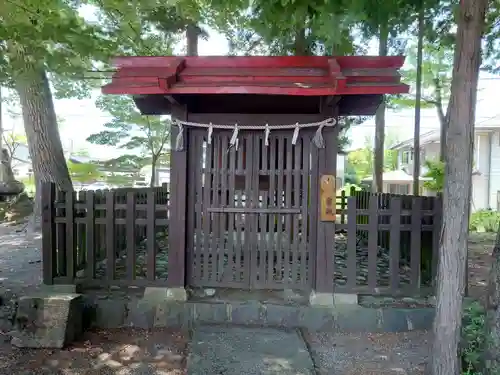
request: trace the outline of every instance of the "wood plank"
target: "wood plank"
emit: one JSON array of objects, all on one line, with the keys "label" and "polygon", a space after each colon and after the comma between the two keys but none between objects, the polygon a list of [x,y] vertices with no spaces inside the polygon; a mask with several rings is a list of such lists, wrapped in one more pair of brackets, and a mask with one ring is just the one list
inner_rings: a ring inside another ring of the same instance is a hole
[{"label": "wood plank", "polygon": [[146,239],[147,237],[147,265],[146,276],[149,281],[154,281],[156,277],[156,228],[155,224],[156,214],[155,208],[156,196],[156,192],[152,190],[147,193],[147,203],[148,207],[147,214]]},{"label": "wood plank", "polygon": [[74,214],[74,210],[75,192],[69,191],[66,195],[66,213],[65,217],[66,221],[66,246],[65,250],[66,256],[66,276],[69,280],[73,280],[75,276],[75,264],[76,246]]},{"label": "wood plank", "polygon": [[300,233],[300,215],[301,211],[300,207],[301,203],[300,201],[301,187],[301,173],[303,137],[299,134],[296,144],[292,150],[293,154],[292,179],[291,183],[292,199],[292,208],[300,210],[298,214],[292,216],[291,244],[290,244],[292,256],[291,258],[292,266],[291,272],[294,283],[305,284],[303,279],[305,275],[301,274],[300,262],[306,262],[306,259],[301,259],[299,253]]},{"label": "wood plank", "polygon": [[[237,214],[229,213],[228,216],[228,237],[227,246],[228,268],[224,278],[224,285],[227,285],[227,283],[232,282],[236,279],[236,274],[235,269],[238,263],[235,257],[237,243],[234,237],[237,233],[235,219]],[[227,153],[229,161],[228,180],[228,205],[234,206],[236,201],[235,182],[235,175],[237,166],[236,163],[236,152],[233,146]]]},{"label": "wood plank", "polygon": [[196,143],[192,147],[196,147],[198,151],[196,155],[196,201],[195,207],[196,213],[195,235],[196,239],[195,254],[194,253],[195,262],[194,277],[192,281],[199,282],[202,278],[204,242],[203,228],[204,208],[203,202],[204,198],[203,182],[204,178],[204,171],[202,161],[206,159],[206,149],[203,148],[203,135],[197,130],[194,137]]},{"label": "wood plank", "polygon": [[126,272],[128,280],[134,280],[136,277],[136,244],[135,246],[136,239],[135,232],[136,234],[135,215],[135,204],[136,196],[134,192],[128,192],[127,195],[126,228],[126,237],[127,241],[126,248],[127,255],[126,264]]},{"label": "wood plank", "polygon": [[[285,188],[284,205],[287,209],[292,206],[292,193],[293,153],[295,148],[292,144],[292,135],[284,137],[284,152],[286,155],[286,163],[283,169],[285,173]],[[294,283],[295,275],[292,274],[291,267],[291,262],[293,253],[292,246],[292,215],[283,215],[280,217],[284,218],[285,230],[284,236],[286,240],[286,244],[283,249],[285,257],[284,262],[284,280],[285,284],[290,285]]]},{"label": "wood plank", "polygon": [[[243,139],[244,145],[244,153],[242,153],[243,161],[243,165],[245,176],[245,183],[244,194],[245,196],[244,207],[248,209],[252,207],[252,189],[253,187],[252,180],[254,176],[253,155],[253,140],[252,133],[244,133]],[[247,287],[251,286],[252,261],[254,246],[253,226],[251,214],[245,213],[244,216],[244,241],[242,245],[243,259],[243,281]]]},{"label": "wood plank", "polygon": [[390,219],[391,230],[390,233],[390,286],[393,291],[399,288],[399,273],[400,269],[399,265],[400,257],[400,235],[401,231],[400,227],[401,223],[401,214],[400,216],[402,201],[400,197],[392,197],[390,203],[390,207],[393,212],[393,214]]},{"label": "wood plank", "polygon": [[[228,217],[228,213],[220,213],[218,216],[218,230],[217,235],[219,239],[218,266],[218,276],[217,281],[222,283],[227,272],[231,272],[226,263],[228,249],[227,248],[226,234],[230,234],[227,231]],[[221,133],[220,143],[220,150],[219,155],[221,160],[220,171],[220,200],[219,205],[224,207],[229,204],[228,189],[228,154],[226,151],[229,146],[229,136],[227,132]]]},{"label": "wood plank", "polygon": [[211,256],[211,271],[208,276],[215,281],[219,279],[219,273],[223,271],[218,269],[219,262],[219,258],[222,252],[218,251],[219,243],[222,239],[219,237],[220,231],[220,217],[223,214],[215,214],[209,211],[211,207],[220,207],[220,198],[219,194],[220,190],[220,179],[221,175],[219,165],[221,154],[221,149],[222,145],[221,134],[212,139],[213,147],[213,169],[210,173],[212,177],[212,186],[210,190],[211,196],[211,203],[207,212],[210,218],[210,239],[209,244]]},{"label": "wood plank", "polygon": [[[278,153],[278,162],[276,170],[277,178],[276,203],[276,207],[280,209],[284,208],[283,203],[284,185],[283,187],[284,177],[284,167],[285,169],[284,160],[286,138],[281,134],[277,134],[277,150],[273,151]],[[284,278],[284,274],[283,272],[284,266],[283,261],[284,263],[283,235],[283,216],[278,214],[277,215],[277,230],[276,239],[277,243],[276,247],[277,251],[277,258],[276,267],[278,275],[277,276],[277,281],[283,282]]]},{"label": "wood plank", "polygon": [[203,194],[204,192],[203,201],[203,253],[203,262],[201,278],[206,282],[210,281],[210,260],[211,254],[210,239],[211,231],[210,214],[208,211],[211,205],[212,175],[211,171],[213,160],[213,152],[214,144],[212,140],[212,144],[206,144],[206,153],[205,164],[203,173],[204,179]]},{"label": "wood plank", "polygon": [[422,230],[421,232],[422,220],[421,211],[423,202],[421,197],[415,196],[412,200],[412,208],[413,214],[411,220],[412,230],[410,236],[411,243],[410,248],[410,263],[411,273],[410,286],[418,290],[421,285],[421,242]]},{"label": "wood plank", "polygon": [[369,222],[368,223],[369,227],[368,232],[368,286],[371,288],[376,288],[378,284],[377,275],[377,261],[378,249],[379,219],[377,211],[378,209],[378,200],[376,196],[370,196],[368,201],[370,213],[368,217]]},{"label": "wood plank", "polygon": [[199,177],[197,173],[197,167],[199,163],[199,146],[196,142],[196,129],[190,129],[188,133],[189,140],[188,153],[188,172],[189,170],[187,189],[188,189],[187,212],[187,226],[186,259],[187,263],[186,272],[186,279],[189,284],[195,276],[196,260],[196,254],[197,242],[195,241],[196,231],[197,201],[197,190],[196,190]]},{"label": "wood plank", "polygon": [[56,226],[54,220],[56,213],[54,202],[55,200],[55,184],[46,182],[42,184],[42,190],[41,194],[42,200],[42,254],[43,276],[43,283],[46,285],[53,285],[53,279],[56,275],[57,267],[57,259]]},{"label": "wood plank", "polygon": [[310,209],[309,205],[310,189],[310,179],[311,169],[310,160],[311,156],[310,147],[310,138],[306,135],[302,135],[302,160],[301,167],[302,187],[301,192],[302,196],[301,207],[301,219],[300,234],[301,234],[299,247],[300,257],[300,268],[301,280],[307,284],[303,286],[310,286],[313,276],[311,270],[314,266],[311,262],[312,256],[308,256],[310,248],[309,220]]},{"label": "wood plank", "polygon": [[96,258],[95,243],[95,222],[94,195],[94,191],[87,191],[85,197],[87,206],[86,215],[86,220],[87,222],[85,226],[86,239],[85,242],[87,255],[86,274],[86,278],[94,279],[95,277]]},{"label": "wood plank", "polygon": [[346,268],[347,281],[346,285],[350,288],[353,288],[357,286],[357,259],[356,255],[357,251],[356,240],[357,242],[356,205],[356,197],[349,197],[347,201],[348,220],[347,225],[348,226],[347,233],[347,257]]},{"label": "wood plank", "polygon": [[115,200],[115,196],[113,191],[108,191],[105,196],[106,202],[106,219],[105,217],[106,225],[106,273],[108,282],[115,279],[115,259],[116,255],[115,244],[115,211],[114,206]]}]

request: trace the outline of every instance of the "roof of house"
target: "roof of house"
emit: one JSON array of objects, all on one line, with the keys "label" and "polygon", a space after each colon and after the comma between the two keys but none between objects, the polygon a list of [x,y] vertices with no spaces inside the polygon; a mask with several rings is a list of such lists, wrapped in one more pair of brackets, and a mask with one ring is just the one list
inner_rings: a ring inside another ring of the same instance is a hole
[{"label": "roof of house", "polygon": [[[434,130],[421,134],[420,137],[420,145],[423,145],[436,142],[436,141],[439,142],[440,134],[439,130]],[[411,138],[404,141],[398,143],[390,147],[391,150],[396,150],[407,147],[413,147],[414,138]]]},{"label": "roof of house", "polygon": [[381,57],[377,56],[245,56],[190,56],[186,57],[172,56],[137,57],[116,57],[113,62],[117,69],[112,78],[112,82],[102,87],[102,92],[106,94],[125,94],[136,95],[159,94],[167,95],[184,94],[249,94],[303,96],[317,96],[371,94],[386,94],[407,93],[409,88],[406,84],[401,83],[398,69],[404,64],[404,56]]},{"label": "roof of house", "polygon": [[[475,125],[475,130],[484,130],[484,131],[500,129],[500,116],[494,116],[483,120],[479,120]],[[420,145],[423,145],[431,143],[440,143],[440,130],[433,130],[428,132],[421,134],[420,139]],[[413,147],[414,138],[410,138],[402,142],[399,142],[389,148],[395,150],[407,147]]]}]

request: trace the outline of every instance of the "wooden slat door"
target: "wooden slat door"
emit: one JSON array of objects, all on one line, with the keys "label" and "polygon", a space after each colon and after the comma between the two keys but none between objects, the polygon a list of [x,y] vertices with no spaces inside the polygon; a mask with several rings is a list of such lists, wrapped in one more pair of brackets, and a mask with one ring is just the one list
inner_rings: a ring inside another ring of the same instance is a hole
[{"label": "wooden slat door", "polygon": [[214,287],[232,287],[250,289],[281,289],[285,288],[308,289],[312,281],[313,257],[311,251],[314,247],[315,229],[311,227],[316,209],[309,210],[310,204],[311,180],[314,176],[314,154],[311,142],[312,134],[304,132],[300,135],[296,145],[292,145],[292,133],[284,131],[272,134],[266,147],[263,132],[242,131],[239,137],[238,149],[228,147],[232,132],[218,131],[213,133],[211,144],[207,142],[206,131],[195,129],[190,131],[189,155],[188,218],[188,283],[193,286]]}]

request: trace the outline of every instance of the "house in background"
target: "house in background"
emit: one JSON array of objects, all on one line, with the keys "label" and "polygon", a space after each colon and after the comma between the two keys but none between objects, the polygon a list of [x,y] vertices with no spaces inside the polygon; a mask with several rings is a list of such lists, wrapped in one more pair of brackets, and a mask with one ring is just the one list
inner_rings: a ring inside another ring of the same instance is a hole
[{"label": "house in background", "polygon": [[[478,123],[475,127],[474,152],[472,184],[472,195],[471,212],[486,209],[500,210],[500,119],[496,118]],[[420,143],[421,145],[420,153],[421,169],[421,174],[425,174],[426,170],[424,164],[426,160],[438,160],[440,151],[440,134],[438,129],[421,135]],[[413,158],[414,154],[413,145],[413,139],[409,139],[394,146],[391,148],[398,151],[398,169],[410,175],[411,176],[413,168]]]}]

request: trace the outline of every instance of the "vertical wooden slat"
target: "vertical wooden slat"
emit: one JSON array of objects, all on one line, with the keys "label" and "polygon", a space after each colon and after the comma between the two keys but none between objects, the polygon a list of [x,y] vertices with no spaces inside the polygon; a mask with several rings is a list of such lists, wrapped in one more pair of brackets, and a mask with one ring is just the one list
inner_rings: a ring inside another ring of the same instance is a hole
[{"label": "vertical wooden slat", "polygon": [[126,246],[127,252],[127,258],[126,263],[127,267],[127,280],[135,280],[136,274],[136,259],[135,230],[136,232],[135,223],[135,201],[136,197],[134,192],[127,192],[126,209],[126,236],[127,242]]},{"label": "vertical wooden slat", "polygon": [[71,191],[66,193],[66,261],[66,276],[69,281],[73,280],[75,276],[75,255],[76,251],[75,246],[75,238],[74,211],[74,207],[75,193]]},{"label": "vertical wooden slat", "polygon": [[[262,236],[264,236],[265,230],[263,227],[265,214],[260,213],[253,215],[253,237],[255,238],[254,245],[253,269],[252,270],[255,274],[255,282],[260,285],[264,284],[266,277],[266,250],[263,246]],[[265,161],[263,153],[265,147],[263,144],[263,138],[261,134],[256,134],[254,137],[254,143],[253,160],[254,172],[252,193],[253,207],[260,208],[264,207],[264,201],[261,202],[261,191],[260,180],[265,168]]]},{"label": "vertical wooden slat", "polygon": [[195,144],[199,151],[197,155],[196,164],[196,230],[196,249],[195,255],[196,263],[196,267],[194,271],[195,278],[198,283],[201,281],[202,275],[203,261],[204,241],[203,228],[204,208],[203,204],[204,198],[204,191],[203,184],[205,173],[204,167],[202,164],[204,160],[206,161],[207,149],[203,147],[203,137],[196,131]]},{"label": "vertical wooden slat", "polygon": [[356,246],[357,234],[357,216],[356,197],[349,197],[347,200],[347,262],[347,268],[346,272],[347,276],[347,286],[351,288],[355,288],[357,284],[356,273],[357,263],[356,254],[357,250]]},{"label": "vertical wooden slat", "polygon": [[198,172],[200,153],[200,147],[195,136],[197,130],[191,130],[189,133],[188,166],[189,175],[187,187],[188,191],[187,210],[187,233],[186,254],[188,267],[186,268],[188,282],[192,283],[195,274],[194,270],[197,265],[196,255],[197,241],[195,241],[196,233],[196,218],[198,214],[198,208],[197,204],[198,200],[197,193],[197,187],[200,176]]},{"label": "vertical wooden slat", "polygon": [[[211,261],[211,270],[210,277],[212,282],[217,282],[219,271],[222,275],[223,270],[218,268],[219,262],[219,257],[223,257],[223,254],[220,250],[219,240],[223,240],[219,237],[220,231],[220,219],[221,213],[210,214],[210,250],[212,254]],[[211,141],[214,143],[213,167],[211,173],[213,180],[213,185],[211,191],[211,207],[220,207],[220,176],[221,178],[220,163],[222,141],[220,135]]]},{"label": "vertical wooden slat", "polygon": [[202,280],[206,282],[210,280],[210,260],[211,255],[210,238],[210,227],[211,229],[210,217],[211,213],[207,211],[210,207],[212,184],[213,146],[214,148],[213,139],[211,144],[206,143],[206,155],[204,171],[204,182],[203,191],[204,195],[203,202],[203,243],[203,257],[202,276]]},{"label": "vertical wooden slat", "polygon": [[[278,154],[277,181],[277,189],[276,193],[277,197],[276,208],[283,208],[283,196],[284,190],[283,186],[284,178],[284,160],[285,146],[286,138],[280,133],[277,138],[277,148],[274,152]],[[283,260],[286,264],[286,259],[284,258],[283,239],[283,227],[284,219],[282,214],[276,214],[277,228],[276,243],[277,257],[277,262],[276,266],[278,274],[278,279],[280,283],[285,282],[284,267]]]},{"label": "vertical wooden slat", "polygon": [[147,229],[146,227],[147,235],[147,278],[150,282],[155,280],[156,263],[156,192],[152,190],[147,193],[147,209],[146,214],[147,222],[146,220]]},{"label": "vertical wooden slat", "polygon": [[46,285],[52,285],[55,274],[56,272],[57,266],[56,231],[56,225],[54,221],[56,214],[54,202],[55,200],[55,184],[53,183],[46,182],[42,184],[42,190],[41,194],[42,200],[42,254],[43,276],[43,283]]},{"label": "vertical wooden slat", "polygon": [[317,283],[317,273],[322,268],[320,264],[318,248],[318,237],[319,205],[319,162],[320,156],[319,149],[308,139],[310,146],[311,157],[310,160],[310,189],[309,187],[310,201],[308,211],[308,223],[309,229],[308,233],[309,237],[308,251],[310,255],[309,273],[311,280],[311,286],[316,289]]},{"label": "vertical wooden slat", "polygon": [[[251,280],[252,272],[252,262],[254,255],[252,253],[255,248],[254,245],[253,227],[252,218],[253,214],[246,213],[244,216],[244,242],[242,247],[243,257],[243,280],[249,287],[254,280]],[[245,171],[245,189],[244,191],[245,199],[244,208],[252,208],[252,186],[253,188],[252,180],[254,176],[253,155],[253,138],[250,133],[246,133],[244,139],[244,148],[245,154],[243,159]]]},{"label": "vertical wooden slat", "polygon": [[105,230],[106,236],[106,272],[107,278],[110,282],[115,279],[115,257],[116,251],[115,246],[115,210],[114,206],[115,196],[113,191],[108,191],[105,196],[106,212],[106,226]]},{"label": "vertical wooden slat", "polygon": [[[234,256],[235,256],[235,214],[231,213],[227,213],[228,227],[227,254],[228,261],[227,270],[225,273],[224,278],[224,282],[232,282],[235,276],[235,270],[236,264]],[[229,160],[228,181],[228,207],[235,207],[235,190],[236,156],[234,148],[231,148],[227,154]]]},{"label": "vertical wooden slat", "polygon": [[[277,274],[279,271],[277,264],[279,254],[278,254],[275,244],[275,229],[277,224],[276,221],[277,215],[273,214],[269,214],[269,230],[266,237],[266,246],[269,255],[268,274],[268,283],[273,283],[277,278]],[[276,176],[277,172],[276,159],[276,150],[277,140],[275,136],[271,136],[269,140],[268,152],[270,157],[270,163],[269,170],[270,180],[268,193],[269,203],[268,207],[276,207],[277,204],[276,199]]]},{"label": "vertical wooden slat", "polygon": [[372,290],[377,287],[378,283],[377,278],[377,264],[378,242],[379,227],[378,204],[378,200],[377,196],[372,195],[368,197],[369,212],[368,243],[368,285],[371,291]]},{"label": "vertical wooden slat", "polygon": [[86,203],[86,226],[85,230],[86,236],[85,245],[86,243],[87,260],[86,277],[91,279],[95,279],[96,254],[95,243],[95,208],[94,191],[87,191],[85,195]]},{"label": "vertical wooden slat", "polygon": [[433,241],[432,272],[432,284],[435,289],[437,286],[437,277],[439,262],[439,256],[441,241],[441,237],[444,223],[442,213],[443,215],[442,209],[443,205],[442,196],[440,193],[434,200],[433,205]]},{"label": "vertical wooden slat", "polygon": [[[293,170],[292,159],[294,150],[296,146],[292,146],[292,137],[283,137],[284,145],[286,152],[286,164],[283,169],[285,172],[285,192],[284,205],[288,208],[292,206],[292,176]],[[291,264],[290,264],[292,252],[292,215],[288,213],[285,217],[285,229],[286,247],[283,249],[285,257],[284,272],[284,280],[285,285],[293,283],[294,275],[290,278],[291,272]]]},{"label": "vertical wooden slat", "polygon": [[309,223],[310,206],[309,208],[310,184],[310,168],[311,170],[310,161],[311,156],[310,147],[310,138],[307,136],[303,136],[302,139],[302,183],[301,222],[300,230],[301,234],[300,243],[300,272],[302,281],[310,283],[313,276],[310,271],[313,266],[311,263],[312,255],[314,254],[309,252],[310,248]]},{"label": "vertical wooden slat", "polygon": [[393,291],[397,290],[399,286],[399,275],[400,245],[401,217],[401,208],[402,202],[400,197],[393,197],[390,201],[390,211],[391,209],[390,224],[391,229],[390,232],[390,286]]},{"label": "vertical wooden slat", "polygon": [[[56,224],[56,242],[57,252],[56,256],[57,272],[56,271],[57,276],[62,276],[66,275],[66,233],[67,235],[66,222]],[[56,196],[56,201],[60,204],[64,203],[64,207],[67,198],[68,192],[60,189],[56,188],[55,192]],[[56,208],[56,217],[66,217],[66,208],[61,208]]]},{"label": "vertical wooden slat", "polygon": [[411,217],[411,230],[410,239],[411,243],[410,248],[411,280],[411,289],[417,291],[420,287],[421,256],[421,247],[422,225],[422,197],[415,196],[412,200]]},{"label": "vertical wooden slat", "polygon": [[[226,235],[227,221],[228,213],[220,213],[218,216],[218,228],[219,230],[217,235],[220,241],[218,247],[218,270],[219,272],[217,280],[218,282],[222,282],[226,273],[231,271],[225,263],[227,258],[227,252]],[[227,184],[228,180],[228,170],[227,166],[228,162],[228,154],[226,151],[229,145],[229,137],[227,133],[223,133],[221,137],[219,154],[221,159],[221,165],[219,170],[220,178],[220,205],[224,207],[228,207],[228,188]],[[232,235],[232,231],[229,231],[228,235]]]},{"label": "vertical wooden slat", "polygon": [[[293,228],[291,237],[292,239],[291,247],[292,257],[292,270],[291,270],[294,283],[305,284],[304,276],[301,272],[300,261],[305,262],[305,259],[301,259],[299,255],[299,243],[300,241],[299,236],[300,228],[299,226],[300,214],[293,214],[292,216]],[[301,204],[300,199],[300,192],[301,174],[302,152],[303,144],[302,137],[299,137],[295,146],[293,146],[294,162],[293,168],[291,186],[293,197],[293,208],[300,209]]]}]

